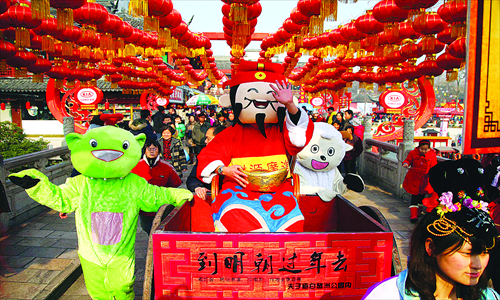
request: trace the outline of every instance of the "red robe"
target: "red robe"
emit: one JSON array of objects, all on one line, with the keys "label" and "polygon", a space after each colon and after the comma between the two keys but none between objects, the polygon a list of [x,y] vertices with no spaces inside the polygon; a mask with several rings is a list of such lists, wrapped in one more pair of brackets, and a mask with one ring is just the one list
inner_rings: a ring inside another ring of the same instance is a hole
[{"label": "red robe", "polygon": [[[211,182],[215,169],[219,166],[241,165],[246,171],[261,170],[273,171],[289,167],[289,157],[298,154],[311,140],[314,126],[303,110],[296,126],[287,117],[282,133],[277,124],[266,124],[266,134],[267,138],[262,135],[256,126],[245,124],[237,124],[222,131],[203,149],[198,157],[198,177],[207,183]],[[225,179],[219,195],[212,204],[212,212],[217,230],[238,232],[261,231],[302,231],[303,219],[295,198],[289,194],[292,190],[291,184],[287,183],[277,192],[268,194],[249,191],[242,188],[234,182]],[[232,203],[234,208],[230,212]],[[256,203],[255,199],[261,199]]]},{"label": "red robe", "polygon": [[409,153],[403,164],[406,163],[411,167],[407,174],[403,183],[403,187],[409,194],[413,195],[432,194],[434,191],[429,183],[429,170],[437,164],[437,159],[435,151],[431,149],[427,152],[425,156],[420,155],[418,147],[416,148],[409,152]]}]

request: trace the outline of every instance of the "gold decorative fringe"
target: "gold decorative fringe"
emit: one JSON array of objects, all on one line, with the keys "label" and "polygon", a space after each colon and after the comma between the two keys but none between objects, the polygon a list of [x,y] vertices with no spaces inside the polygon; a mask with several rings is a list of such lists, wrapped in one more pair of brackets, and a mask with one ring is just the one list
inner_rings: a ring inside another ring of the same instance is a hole
[{"label": "gold decorative fringe", "polygon": [[63,87],[64,81],[63,79],[55,79],[55,86],[57,89],[61,89]]},{"label": "gold decorative fringe", "polygon": [[130,0],[129,3],[129,14],[135,17],[142,16],[147,17],[148,15],[148,0]]},{"label": "gold decorative fringe", "polygon": [[32,78],[32,82],[35,83],[43,83],[44,74],[42,73],[34,73]]},{"label": "gold decorative fringe", "polygon": [[42,37],[42,51],[45,51],[51,53],[55,52],[55,42],[53,37],[49,35],[45,35],[43,36]]},{"label": "gold decorative fringe", "polygon": [[449,82],[456,81],[458,78],[458,71],[455,69],[451,70],[447,70],[446,75],[446,81]]},{"label": "gold decorative fringe", "polygon": [[113,39],[113,50],[120,49],[124,49],[125,45],[124,40],[121,38],[115,38],[117,39]]},{"label": "gold decorative fringe", "polygon": [[327,21],[336,21],[337,19],[338,4],[337,0],[323,0],[321,1],[322,7],[321,5],[320,13],[321,17]]},{"label": "gold decorative fringe", "polygon": [[[416,19],[420,16],[423,15],[425,15],[425,9],[421,8],[414,10],[410,10],[408,16],[408,24],[409,22],[411,26]],[[425,25],[426,23],[426,19],[424,16],[422,19],[421,17],[421,23],[420,21],[419,25]]]},{"label": "gold decorative fringe", "polygon": [[384,92],[386,89],[386,85],[384,84],[378,84],[378,92]]},{"label": "gold decorative fringe", "polygon": [[434,35],[427,35],[422,38],[422,50],[427,51],[432,51],[435,49],[436,39]]},{"label": "gold decorative fringe", "polygon": [[27,69],[25,68],[17,68],[14,70],[14,74],[15,78],[24,77],[28,76],[27,75]]},{"label": "gold decorative fringe", "polygon": [[466,26],[465,23],[456,23],[452,25],[451,36],[453,38],[458,38],[465,37],[467,32]]},{"label": "gold decorative fringe", "polygon": [[57,29],[59,30],[63,30],[70,29],[73,25],[73,10],[71,9],[59,9],[58,7],[57,12]]},{"label": "gold decorative fringe", "polygon": [[91,50],[88,46],[83,46],[79,48],[80,52],[80,58],[83,59],[88,59],[90,58],[90,54]]},{"label": "gold decorative fringe", "polygon": [[310,18],[309,25],[309,35],[312,36],[321,35],[324,31],[324,19],[320,16],[313,16]]},{"label": "gold decorative fringe", "polygon": [[50,0],[31,0],[31,4],[32,18],[35,20],[44,20],[49,18],[50,16]]},{"label": "gold decorative fringe", "polygon": [[384,33],[389,37],[399,37],[399,23],[385,23],[384,26]]},{"label": "gold decorative fringe", "polygon": [[359,41],[353,41],[349,43],[349,50],[352,50],[357,51],[361,49],[361,42]]},{"label": "gold decorative fringe", "polygon": [[5,60],[1,59],[3,60],[0,60],[0,71],[6,71],[6,64]]},{"label": "gold decorative fringe", "polygon": [[62,45],[62,55],[65,56],[72,56],[73,54],[73,43],[71,42],[63,42]]},{"label": "gold decorative fringe", "polygon": [[246,24],[248,22],[247,17],[247,9],[246,5],[238,3],[232,3],[230,8],[229,19],[234,22],[241,22]]},{"label": "gold decorative fringe", "polygon": [[233,29],[233,40],[235,36],[244,36],[246,40],[246,38],[249,34],[250,36],[251,27],[249,23],[247,24],[239,23],[241,24],[236,24]]},{"label": "gold decorative fringe", "polygon": [[31,39],[29,31],[25,28],[20,27],[16,27],[15,30],[15,44],[16,48],[29,48]]},{"label": "gold decorative fringe", "polygon": [[145,17],[144,18],[144,29],[145,31],[158,32],[159,30],[159,19],[155,17],[147,16]]},{"label": "gold decorative fringe", "polygon": [[95,48],[94,51],[94,55],[95,59],[103,60],[104,58],[104,54],[102,50],[98,48]]},{"label": "gold decorative fringe", "polygon": [[158,32],[158,46],[161,47],[167,47],[171,46],[172,41],[171,34],[170,30],[167,28],[160,28]]},{"label": "gold decorative fringe", "polygon": [[103,33],[105,34],[101,34],[100,44],[100,48],[103,50],[109,50],[113,49],[113,39],[112,35],[108,33]]}]

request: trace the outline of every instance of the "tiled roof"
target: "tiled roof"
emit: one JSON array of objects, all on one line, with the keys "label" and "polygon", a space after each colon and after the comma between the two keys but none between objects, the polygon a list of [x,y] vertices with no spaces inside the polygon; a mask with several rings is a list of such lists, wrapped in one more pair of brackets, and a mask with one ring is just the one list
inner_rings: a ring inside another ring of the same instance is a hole
[{"label": "tiled roof", "polygon": [[[0,93],[15,92],[20,92],[42,93],[46,91],[47,84],[48,82],[48,78],[44,78],[44,83],[33,83],[31,78],[20,78],[2,77],[0,80]],[[97,87],[101,89],[104,92],[121,92],[121,88],[111,89],[111,83],[102,80],[97,80]]]}]

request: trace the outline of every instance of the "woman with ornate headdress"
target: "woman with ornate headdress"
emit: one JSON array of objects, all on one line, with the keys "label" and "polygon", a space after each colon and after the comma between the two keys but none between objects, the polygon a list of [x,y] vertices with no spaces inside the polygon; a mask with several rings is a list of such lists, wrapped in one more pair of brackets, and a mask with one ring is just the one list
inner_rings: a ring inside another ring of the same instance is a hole
[{"label": "woman with ornate headdress", "polygon": [[500,299],[499,295],[492,289],[487,287],[488,279],[485,269],[488,264],[491,250],[495,247],[499,234],[488,212],[488,203],[484,201],[484,193],[477,180],[485,173],[477,161],[467,160],[440,163],[430,171],[430,182],[435,191],[440,193],[439,204],[434,210],[423,217],[418,223],[413,232],[410,243],[410,254],[408,262],[408,269],[395,276],[372,287],[368,290],[363,299],[468,299],[472,300],[483,299]]}]

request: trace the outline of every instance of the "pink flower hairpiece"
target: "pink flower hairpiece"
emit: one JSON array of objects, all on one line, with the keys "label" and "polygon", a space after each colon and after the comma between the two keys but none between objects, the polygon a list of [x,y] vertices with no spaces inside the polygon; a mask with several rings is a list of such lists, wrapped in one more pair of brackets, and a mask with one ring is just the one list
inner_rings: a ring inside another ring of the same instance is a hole
[{"label": "pink flower hairpiece", "polygon": [[461,202],[453,203],[453,193],[450,191],[446,192],[443,192],[440,198],[439,197],[440,204],[437,208],[437,213],[442,217],[445,213],[449,212],[453,212],[460,211],[462,207],[462,205],[470,209],[474,208],[479,209],[487,213],[488,213],[488,203],[480,200],[475,200],[470,197],[463,191],[458,192],[458,196]]}]

